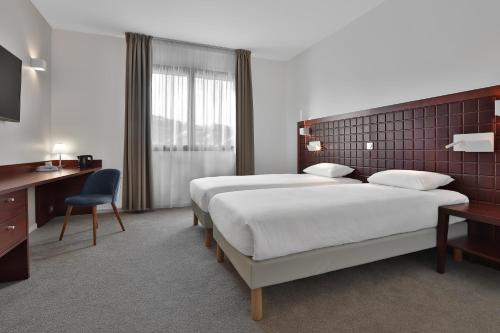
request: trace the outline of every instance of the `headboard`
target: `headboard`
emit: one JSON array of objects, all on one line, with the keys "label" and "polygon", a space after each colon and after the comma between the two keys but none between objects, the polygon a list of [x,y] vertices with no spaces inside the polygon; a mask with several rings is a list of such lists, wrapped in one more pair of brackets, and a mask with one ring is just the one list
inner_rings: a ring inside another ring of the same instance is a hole
[{"label": "headboard", "polygon": [[[449,187],[465,194],[472,200],[491,203],[500,204],[500,122],[496,124],[495,109],[495,99],[500,97],[500,86],[486,88],[416,101],[328,117],[299,122],[297,130],[298,152],[297,166],[299,174],[306,167],[315,163],[326,162],[345,164],[356,169],[354,176],[364,180],[373,173],[388,169],[410,169],[432,171],[448,174],[456,180]],[[476,132],[495,132],[495,153],[472,153],[454,152],[453,149],[446,150],[444,146],[453,141],[453,134]],[[321,151],[309,152],[306,147],[308,141],[320,140],[323,147]],[[300,136],[298,129],[305,126],[311,127],[311,136]],[[366,150],[366,142],[374,142],[373,150]]]}]

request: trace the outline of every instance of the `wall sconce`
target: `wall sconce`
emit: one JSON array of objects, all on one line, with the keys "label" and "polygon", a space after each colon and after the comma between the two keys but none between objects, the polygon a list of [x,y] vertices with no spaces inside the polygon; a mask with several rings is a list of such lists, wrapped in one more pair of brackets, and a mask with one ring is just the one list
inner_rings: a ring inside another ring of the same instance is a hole
[{"label": "wall sconce", "polygon": [[47,69],[47,61],[41,58],[31,58],[30,61],[30,67],[34,69],[36,71],[46,71]]},{"label": "wall sconce", "polygon": [[494,132],[489,132],[487,133],[456,134],[453,137],[453,142],[445,146],[446,150],[452,147],[454,151],[475,152],[494,152]]},{"label": "wall sconce", "polygon": [[307,146],[308,151],[320,151],[321,149],[321,142],[319,141],[310,141]]},{"label": "wall sconce", "polygon": [[299,129],[299,134],[302,136],[309,136],[311,133],[311,128],[309,127],[303,127]]}]

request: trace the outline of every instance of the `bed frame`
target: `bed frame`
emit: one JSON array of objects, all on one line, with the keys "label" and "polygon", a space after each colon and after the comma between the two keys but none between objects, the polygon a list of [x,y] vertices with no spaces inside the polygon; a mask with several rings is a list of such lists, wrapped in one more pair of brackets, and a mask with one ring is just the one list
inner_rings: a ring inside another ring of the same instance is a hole
[{"label": "bed frame", "polygon": [[[222,263],[225,257],[227,257],[251,290],[251,318],[258,321],[263,318],[262,295],[262,288],[290,281],[317,275],[384,259],[432,248],[436,246],[437,228],[431,228],[374,239],[361,242],[329,247],[285,256],[261,261],[255,261],[251,258],[242,254],[231,245],[218,230],[216,226],[213,226],[213,236],[217,243],[216,253],[217,257],[217,262]],[[451,239],[461,237],[467,234],[467,222],[459,222],[450,226],[449,235]]]},{"label": "bed frame", "polygon": [[192,200],[193,218],[193,224],[194,226],[198,225],[198,221],[204,229],[204,242],[206,247],[211,247],[212,242],[213,238],[213,223],[209,213],[205,212]]},{"label": "bed frame", "polygon": [[[432,171],[450,175],[456,180],[447,188],[467,195],[471,201],[477,201],[500,205],[500,189],[497,178],[500,167],[500,145],[496,145],[496,153],[465,153],[446,150],[444,146],[453,140],[453,134],[462,133],[495,132],[496,142],[500,141],[500,126],[496,123],[495,100],[500,99],[500,85],[485,88],[344,114],[298,122],[297,127],[297,173],[313,164],[324,162],[341,163],[355,168],[354,178],[364,180],[375,172],[391,169],[407,169]],[[252,318],[259,321],[262,317],[262,287],[268,286],[430,248],[436,247],[436,227],[415,232],[395,235],[362,242],[320,249],[263,261],[255,261],[239,252],[229,244],[214,225],[213,236],[217,242],[217,260],[221,263],[226,255],[251,289]],[[450,239],[468,234],[468,237],[498,241],[500,237],[500,227],[485,227],[471,221],[453,225],[450,229]],[[311,152],[306,148],[308,141],[321,141],[323,150]],[[298,135],[301,127],[310,127],[312,133],[308,136]],[[366,150],[366,142],[373,142],[373,150]]]}]

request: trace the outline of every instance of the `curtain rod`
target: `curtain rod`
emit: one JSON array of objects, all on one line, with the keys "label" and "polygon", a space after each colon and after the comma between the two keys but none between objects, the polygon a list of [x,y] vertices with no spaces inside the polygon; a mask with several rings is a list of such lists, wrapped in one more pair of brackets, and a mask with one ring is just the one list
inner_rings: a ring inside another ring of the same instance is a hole
[{"label": "curtain rod", "polygon": [[160,41],[173,42],[187,45],[196,46],[200,46],[209,48],[222,50],[229,51],[235,51],[235,49],[217,46],[205,44],[196,43],[192,42],[188,42],[179,40],[164,38],[157,37],[153,37],[153,39],[160,40]]}]

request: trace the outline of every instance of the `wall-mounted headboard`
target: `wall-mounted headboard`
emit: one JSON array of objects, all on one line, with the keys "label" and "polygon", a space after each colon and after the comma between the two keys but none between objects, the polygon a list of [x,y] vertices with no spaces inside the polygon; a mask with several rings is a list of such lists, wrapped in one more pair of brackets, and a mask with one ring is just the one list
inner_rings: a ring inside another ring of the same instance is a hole
[{"label": "wall-mounted headboard", "polygon": [[[348,165],[356,169],[355,176],[364,179],[376,172],[388,169],[409,169],[433,171],[451,175],[455,180],[450,187],[465,194],[472,200],[500,204],[500,122],[496,124],[495,109],[495,99],[500,98],[500,85],[481,89],[356,112],[299,122],[298,127],[311,126],[311,136],[301,136],[297,129],[298,153],[297,165],[299,174],[305,167],[316,163],[325,162],[338,163]],[[495,153],[466,153],[447,150],[443,147],[452,141],[455,133],[495,132]],[[308,152],[306,142],[320,140],[324,148],[317,152]],[[366,150],[366,142],[373,142],[373,150]]]}]

